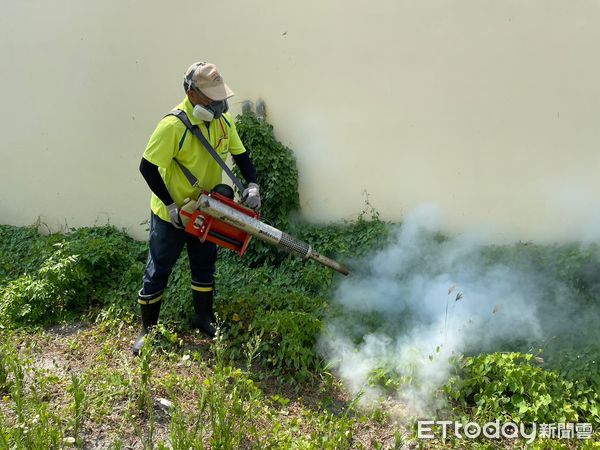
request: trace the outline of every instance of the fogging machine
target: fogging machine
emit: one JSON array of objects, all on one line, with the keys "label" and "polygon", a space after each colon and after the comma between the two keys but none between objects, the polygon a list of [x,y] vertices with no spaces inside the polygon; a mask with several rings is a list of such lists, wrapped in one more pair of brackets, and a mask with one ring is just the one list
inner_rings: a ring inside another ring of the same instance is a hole
[{"label": "fogging machine", "polygon": [[241,205],[216,191],[210,193],[204,192],[199,197],[197,201],[189,201],[180,209],[180,216],[185,227],[185,231],[199,238],[201,242],[208,241],[232,250],[241,256],[245,253],[252,237],[260,240],[305,260],[311,259],[340,273],[348,276],[349,270],[345,266],[333,260],[314,251],[311,245],[261,221],[258,212]]}]

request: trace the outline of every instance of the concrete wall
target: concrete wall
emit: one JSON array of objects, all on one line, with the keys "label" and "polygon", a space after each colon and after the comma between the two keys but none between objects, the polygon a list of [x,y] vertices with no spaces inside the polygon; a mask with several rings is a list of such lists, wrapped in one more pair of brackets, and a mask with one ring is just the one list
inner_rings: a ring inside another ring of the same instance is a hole
[{"label": "concrete wall", "polygon": [[149,193],[137,170],[141,154],[156,122],[182,98],[182,72],[196,59],[215,62],[234,91],[234,112],[244,99],[264,98],[278,138],[295,151],[300,172],[302,209],[306,218],[317,221],[356,217],[364,205],[364,190],[384,218],[395,220],[422,203],[434,203],[440,207],[445,228],[454,232],[481,225],[492,227],[494,239],[597,239],[600,235],[600,57],[600,1],[559,0],[347,1],[304,0],[300,2],[270,0],[217,2],[197,1],[165,2],[154,1],[6,0],[0,16],[0,59],[3,69],[0,87],[0,222],[25,226],[39,217],[53,229],[110,222],[144,238],[142,222],[147,218]]}]

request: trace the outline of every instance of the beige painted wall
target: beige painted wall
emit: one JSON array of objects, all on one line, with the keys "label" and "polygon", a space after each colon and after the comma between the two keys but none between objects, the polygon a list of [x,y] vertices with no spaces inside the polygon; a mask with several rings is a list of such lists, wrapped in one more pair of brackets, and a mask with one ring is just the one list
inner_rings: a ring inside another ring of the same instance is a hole
[{"label": "beige painted wall", "polygon": [[395,219],[424,202],[439,205],[446,229],[456,231],[486,225],[495,239],[600,239],[600,231],[600,27],[600,1],[565,0],[343,1],[307,0],[296,2],[272,0],[216,2],[196,1],[166,2],[151,1],[5,0],[0,17],[0,59],[2,66],[0,122],[0,223],[32,224],[38,216],[53,229],[109,222],[144,238],[141,222],[148,217],[148,191],[137,170],[143,148],[157,121],[182,98],[181,77],[186,67],[195,60],[215,61],[237,94],[233,108],[239,112],[241,100],[264,98],[278,138],[295,151],[300,172],[303,215],[316,221],[356,217],[364,206],[364,190],[385,219]]}]

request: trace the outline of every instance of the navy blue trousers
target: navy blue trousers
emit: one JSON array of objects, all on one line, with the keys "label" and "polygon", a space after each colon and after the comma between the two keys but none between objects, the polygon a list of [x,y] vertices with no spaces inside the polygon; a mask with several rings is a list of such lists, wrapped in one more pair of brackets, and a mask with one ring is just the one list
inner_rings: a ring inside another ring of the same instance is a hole
[{"label": "navy blue trousers", "polygon": [[166,289],[169,277],[186,243],[193,285],[212,285],[214,281],[215,265],[217,254],[216,244],[209,242],[202,243],[198,238],[180,229],[175,228],[172,224],[161,219],[152,212],[150,224],[149,245],[148,259],[143,277],[143,287],[139,297],[156,298]]}]

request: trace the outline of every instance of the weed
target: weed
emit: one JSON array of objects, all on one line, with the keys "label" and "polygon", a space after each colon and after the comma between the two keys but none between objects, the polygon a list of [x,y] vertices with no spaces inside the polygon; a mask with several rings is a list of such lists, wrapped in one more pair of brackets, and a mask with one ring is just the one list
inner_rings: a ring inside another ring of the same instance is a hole
[{"label": "weed", "polygon": [[247,434],[252,434],[253,420],[259,413],[260,407],[259,402],[260,392],[251,379],[247,378],[240,370],[229,367],[217,367],[212,377],[205,379],[198,404],[198,412],[206,411],[211,432],[210,442],[213,448],[239,448],[242,441]]},{"label": "weed", "polygon": [[[63,440],[63,433],[59,417],[51,408],[47,400],[46,384],[42,377],[36,371],[31,368],[31,362],[27,354],[19,355],[5,340],[2,344],[2,352],[0,358],[8,369],[7,379],[9,380],[7,394],[2,399],[4,403],[11,406],[11,414],[5,417],[0,413],[0,448],[28,449],[35,448],[59,448]],[[30,377],[38,380],[39,385],[32,384],[29,388],[27,384]]]},{"label": "weed", "polygon": [[80,433],[84,412],[84,405],[85,393],[82,380],[77,374],[71,374],[71,384],[67,390],[73,397],[71,426],[74,439],[78,446],[82,446],[82,440]]},{"label": "weed", "polygon": [[505,419],[520,423],[559,423],[589,421],[600,423],[599,398],[597,392],[578,383],[564,380],[556,373],[532,364],[533,355],[516,353],[495,353],[468,357],[460,362],[461,374],[452,378],[446,387],[446,391],[451,398],[464,408],[467,414],[481,420]]},{"label": "weed", "polygon": [[140,432],[142,441],[144,448],[153,449],[153,445],[155,432],[155,421],[151,381],[152,377],[151,360],[154,353],[154,341],[156,330],[151,330],[145,337],[145,342],[138,356],[140,375],[139,389],[138,393],[137,404],[138,412],[146,416],[144,421],[147,425],[146,433]]}]

